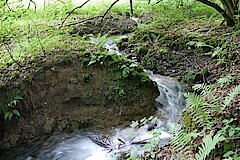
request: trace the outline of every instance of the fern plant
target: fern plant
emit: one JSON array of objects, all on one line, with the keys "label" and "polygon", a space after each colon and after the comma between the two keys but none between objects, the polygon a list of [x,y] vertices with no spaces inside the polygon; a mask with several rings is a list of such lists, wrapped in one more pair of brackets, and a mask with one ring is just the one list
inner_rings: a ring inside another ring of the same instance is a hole
[{"label": "fern plant", "polygon": [[223,103],[222,110],[223,110],[228,106],[229,106],[234,97],[240,93],[240,85],[237,86],[230,91],[228,95],[227,95],[223,101]]},{"label": "fern plant", "polygon": [[203,140],[203,142],[201,146],[200,148],[199,146],[199,151],[196,155],[195,158],[196,156],[196,160],[205,160],[206,158],[215,147],[217,144],[218,143],[225,140],[225,138],[219,134],[216,135],[212,137],[211,133],[210,135],[209,133]]},{"label": "fern plant", "polygon": [[[219,143],[225,144],[240,138],[240,127],[234,124],[234,119],[225,119],[221,122],[219,122],[223,117],[222,115],[231,104],[233,99],[240,93],[240,85],[235,86],[232,90],[228,91],[228,93],[222,91],[224,86],[226,88],[234,81],[233,76],[229,75],[225,77],[218,80],[216,84],[211,85],[203,84],[198,84],[193,87],[195,93],[186,93],[184,94],[186,98],[187,106],[184,111],[183,116],[183,120],[185,117],[185,124],[184,128],[181,133],[174,137],[171,143],[174,147],[173,148],[173,154],[177,154],[171,158],[174,159],[188,159],[205,160],[213,151]],[[229,153],[224,156],[233,159],[228,155],[230,154],[235,157],[240,157],[236,152],[229,150],[225,151],[224,149],[222,156],[227,152]],[[218,130],[212,131],[219,123],[221,126]],[[219,90],[221,91],[222,94],[219,94]],[[198,139],[201,138],[202,142]],[[207,135],[202,137],[201,135]]]},{"label": "fern plant", "polygon": [[[171,160],[204,160],[211,157],[216,150],[219,145],[224,149],[226,144],[236,145],[229,143],[240,138],[240,127],[234,122],[234,118],[229,119],[228,120],[226,116],[223,121],[224,115],[224,111],[230,107],[232,101],[240,92],[240,85],[235,86],[233,89],[227,92],[223,92],[221,91],[229,86],[234,80],[233,76],[228,76],[222,78],[218,80],[216,84],[209,85],[205,84],[198,84],[193,87],[195,93],[185,93],[187,105],[183,112],[183,116],[182,117],[185,124],[184,126],[178,125],[170,126],[169,132],[172,136],[172,139],[170,143]],[[158,159],[159,155],[157,155],[158,153],[153,151],[153,147],[158,147],[157,143],[153,143],[157,139],[153,139],[153,141],[146,144],[144,150],[148,158],[146,159]],[[235,158],[239,158],[238,150],[232,146],[230,150],[222,150],[221,156],[227,160],[232,160]],[[138,122],[133,123],[132,127],[140,126],[145,124],[147,119],[145,118]],[[129,160],[132,159],[138,159],[132,155],[131,155]],[[158,134],[157,136],[153,138],[157,138]]]}]

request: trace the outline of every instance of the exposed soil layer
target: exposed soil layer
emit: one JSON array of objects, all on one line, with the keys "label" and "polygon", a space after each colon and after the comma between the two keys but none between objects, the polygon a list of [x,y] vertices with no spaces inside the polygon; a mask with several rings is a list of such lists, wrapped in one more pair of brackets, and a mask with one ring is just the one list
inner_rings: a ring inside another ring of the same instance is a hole
[{"label": "exposed soil layer", "polygon": [[[40,136],[51,133],[55,131],[71,132],[78,129],[86,127],[96,130],[103,130],[109,128],[123,125],[134,120],[140,119],[154,114],[156,110],[154,106],[154,100],[159,94],[157,87],[152,81],[148,80],[143,81],[140,75],[130,75],[122,79],[122,70],[118,68],[118,63],[111,63],[111,60],[106,60],[87,66],[77,58],[68,59],[66,64],[66,60],[48,65],[34,75],[31,81],[22,82],[17,88],[13,87],[6,87],[1,90],[1,97],[6,96],[17,89],[21,92],[23,99],[16,107],[22,115],[18,118],[14,117],[11,121],[7,121],[1,125],[1,132],[0,149],[7,149],[23,142],[30,142]],[[144,72],[140,69],[137,69],[139,73]],[[120,62],[123,64],[126,62]]]},{"label": "exposed soil layer", "polygon": [[73,30],[72,29],[71,34],[78,34],[81,36],[87,34],[98,34],[100,33],[102,35],[106,34],[113,35],[119,35],[133,32],[136,28],[137,27],[137,23],[133,20],[127,17],[122,16],[114,14],[113,14],[105,17],[104,19],[100,18],[95,19],[87,21],[83,23],[76,25],[75,26]]}]

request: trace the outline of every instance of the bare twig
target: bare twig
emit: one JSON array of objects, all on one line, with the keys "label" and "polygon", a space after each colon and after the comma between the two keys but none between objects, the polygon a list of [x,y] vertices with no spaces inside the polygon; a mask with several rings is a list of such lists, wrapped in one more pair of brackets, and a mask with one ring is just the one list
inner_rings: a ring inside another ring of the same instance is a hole
[{"label": "bare twig", "polygon": [[111,9],[119,0],[115,0],[117,1],[114,1],[104,14],[100,17],[102,17],[101,22],[107,14]]},{"label": "bare twig", "polygon": [[61,24],[60,28],[61,28],[70,15],[77,9],[81,8],[91,0],[86,0],[82,5],[75,7],[72,11],[71,10]]},{"label": "bare twig", "polygon": [[[115,0],[117,1],[114,1],[111,5],[103,15],[93,17],[84,19],[78,22],[71,23],[64,26],[69,26],[74,25],[85,22],[91,20],[98,18],[101,18],[101,23],[107,14],[111,9],[119,0]],[[61,28],[66,20],[74,10],[78,8],[76,7],[76,8],[70,12],[69,13],[68,15],[62,23],[60,27]],[[85,5],[83,4],[80,6],[77,7],[79,8],[83,7]],[[86,4],[89,0],[84,3]]]},{"label": "bare twig", "polygon": [[14,12],[10,7],[8,3],[8,0],[6,0],[4,3],[4,5],[6,5],[10,11]]},{"label": "bare twig", "polygon": [[[154,4],[152,5],[155,5],[163,1],[164,0],[159,0]],[[151,2],[151,0],[148,0],[148,4],[152,3]]]},{"label": "bare twig", "polygon": [[41,48],[43,54],[45,55],[45,51],[40,39],[38,29],[34,21],[30,18],[30,19],[33,23],[36,29],[36,34]]},{"label": "bare twig", "polygon": [[[131,14],[133,17],[133,5],[132,0],[130,0],[130,6]],[[149,1],[150,1],[151,0],[149,0]]]},{"label": "bare twig", "polygon": [[[30,0],[29,5],[30,8],[30,6],[31,1],[34,5],[35,12],[36,10],[36,5],[35,1],[31,0]],[[29,8],[28,8],[28,9],[29,9]]]},{"label": "bare twig", "polygon": [[157,4],[163,1],[164,0],[160,0],[155,3],[156,4]]},{"label": "bare twig", "polygon": [[56,0],[59,2],[63,4],[67,4],[62,0]]},{"label": "bare twig", "polygon": [[[32,2],[34,4],[34,8],[36,13],[36,3],[32,0],[30,0],[28,4],[28,5],[27,9],[29,9]],[[27,10],[25,10],[25,11],[22,12],[25,13],[26,13]]]},{"label": "bare twig", "polygon": [[15,63],[20,67],[22,67],[22,65],[17,61],[16,61],[11,53],[11,51],[9,47],[10,46],[6,46],[8,45],[4,43],[5,44],[3,44],[7,51],[10,57],[13,61]]}]

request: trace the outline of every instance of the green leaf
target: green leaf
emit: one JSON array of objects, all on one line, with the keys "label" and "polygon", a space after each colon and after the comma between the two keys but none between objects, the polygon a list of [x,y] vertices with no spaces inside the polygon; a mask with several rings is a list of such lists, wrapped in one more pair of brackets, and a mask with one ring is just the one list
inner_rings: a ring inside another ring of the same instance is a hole
[{"label": "green leaf", "polygon": [[218,55],[218,57],[220,53],[221,55],[222,49],[221,47],[216,47],[214,50],[213,55],[212,53],[212,57],[214,57]]},{"label": "green leaf", "polygon": [[223,155],[224,158],[229,157],[229,156],[234,154],[234,152],[233,151],[229,151]]},{"label": "green leaf", "polygon": [[14,99],[12,102],[14,105],[18,104],[16,103],[20,101]]},{"label": "green leaf", "polygon": [[229,106],[234,97],[240,93],[240,85],[239,85],[237,86],[233,89],[232,89],[225,99],[223,101],[224,104],[222,109],[225,109],[226,106],[227,108],[228,104]]},{"label": "green leaf", "polygon": [[128,67],[133,68],[139,66],[135,63],[133,63]]},{"label": "green leaf", "polygon": [[19,117],[20,117],[20,114],[18,110],[15,109],[11,111],[13,112],[13,113]]},{"label": "green leaf", "polygon": [[7,120],[7,119],[10,120],[11,120],[11,119],[13,115],[13,113],[9,111],[7,112],[5,112],[4,115],[4,119]]},{"label": "green leaf", "polygon": [[240,160],[240,157],[234,157],[234,160]]},{"label": "green leaf", "polygon": [[203,140],[202,146],[200,148],[199,146],[199,151],[197,155],[196,153],[196,160],[205,160],[206,158],[215,147],[217,143],[222,141],[226,139],[219,134],[216,135],[212,138],[211,134],[208,134]]},{"label": "green leaf", "polygon": [[229,133],[229,137],[231,137],[235,134],[235,130],[231,130]]},{"label": "green leaf", "polygon": [[129,68],[127,66],[125,69],[124,67],[122,74],[123,78],[125,78],[129,76],[130,72]]},{"label": "green leaf", "polygon": [[135,128],[139,125],[138,121],[132,121],[131,125],[130,126],[131,128]]}]

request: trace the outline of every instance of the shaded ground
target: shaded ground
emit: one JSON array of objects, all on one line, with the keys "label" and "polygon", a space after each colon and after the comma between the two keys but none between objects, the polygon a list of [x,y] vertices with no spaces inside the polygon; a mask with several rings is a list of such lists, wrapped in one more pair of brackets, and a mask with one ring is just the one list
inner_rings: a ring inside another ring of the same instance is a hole
[{"label": "shaded ground", "polygon": [[[141,63],[144,67],[152,70],[165,76],[169,76],[174,77],[188,85],[199,83],[210,83],[214,82],[222,76],[228,74],[239,75],[240,65],[239,67],[240,59],[240,50],[239,31],[230,28],[210,26],[203,23],[193,22],[192,24],[188,24],[164,26],[161,24],[147,27],[139,28],[132,37],[124,39],[118,44],[120,49],[131,57],[136,57],[137,61]],[[215,57],[212,57],[212,53],[217,52],[218,48],[219,50]],[[148,23],[154,20],[149,18]]]},{"label": "shaded ground", "polygon": [[[99,34],[103,35],[107,34],[112,35],[120,35],[129,33],[133,32],[136,28],[137,27],[137,23],[133,20],[128,17],[121,16],[116,14],[111,14],[113,15],[107,15],[104,19],[100,18],[95,18],[97,19],[87,21],[79,24],[74,25],[74,27],[72,31],[69,33],[73,34],[77,34],[81,36],[85,35],[86,34],[92,34],[94,35]],[[82,21],[80,20],[79,20],[80,22]]]}]

